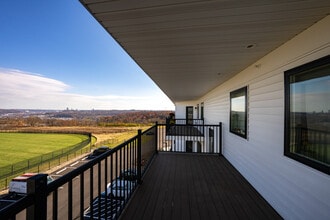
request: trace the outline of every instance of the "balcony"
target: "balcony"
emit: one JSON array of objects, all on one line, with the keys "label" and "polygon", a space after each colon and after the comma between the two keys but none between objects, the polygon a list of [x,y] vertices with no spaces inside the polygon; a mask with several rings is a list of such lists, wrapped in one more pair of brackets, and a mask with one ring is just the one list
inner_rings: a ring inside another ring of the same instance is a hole
[{"label": "balcony", "polygon": [[[28,195],[17,195],[17,200],[4,207],[0,207],[0,219],[119,219],[187,219],[195,219],[244,218],[277,219],[281,218],[274,210],[230,164],[221,154],[221,123],[217,125],[204,125],[204,123],[195,123],[183,124],[179,123],[173,125],[157,124],[144,132],[139,131],[138,135],[113,149],[91,160],[52,182],[47,184],[45,175],[41,174],[28,181]],[[135,178],[130,180],[129,191],[124,191],[111,185],[114,181],[123,180],[122,171],[133,170],[137,172]]]}]

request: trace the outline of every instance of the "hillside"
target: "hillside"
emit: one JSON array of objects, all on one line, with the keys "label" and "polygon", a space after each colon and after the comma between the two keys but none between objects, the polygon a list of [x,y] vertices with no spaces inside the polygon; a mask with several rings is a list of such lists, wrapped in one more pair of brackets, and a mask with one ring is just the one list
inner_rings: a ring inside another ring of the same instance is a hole
[{"label": "hillside", "polygon": [[166,118],[172,111],[152,111],[146,110],[142,111],[138,110],[65,110],[61,111],[49,110],[8,110],[0,109],[0,129],[4,130],[8,129],[30,127],[39,127],[78,126],[99,126],[103,127],[105,126],[130,125],[139,124],[145,125],[154,124],[155,122],[164,123]]}]

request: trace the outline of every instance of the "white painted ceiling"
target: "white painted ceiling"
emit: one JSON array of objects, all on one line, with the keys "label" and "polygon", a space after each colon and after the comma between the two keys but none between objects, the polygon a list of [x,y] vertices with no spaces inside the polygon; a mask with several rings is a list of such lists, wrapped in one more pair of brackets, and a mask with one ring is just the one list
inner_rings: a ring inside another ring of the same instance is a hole
[{"label": "white painted ceiling", "polygon": [[79,0],[95,18],[173,102],[193,100],[197,99],[284,43],[326,16],[330,14],[330,0],[215,0],[99,0]]}]

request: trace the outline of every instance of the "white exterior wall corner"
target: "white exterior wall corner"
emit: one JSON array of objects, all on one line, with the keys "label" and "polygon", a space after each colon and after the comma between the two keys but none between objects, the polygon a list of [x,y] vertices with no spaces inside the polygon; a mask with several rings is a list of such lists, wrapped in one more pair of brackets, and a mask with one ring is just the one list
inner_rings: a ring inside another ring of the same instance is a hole
[{"label": "white exterior wall corner", "polygon": [[[205,124],[211,124],[223,122],[223,154],[273,207],[277,210],[280,215],[286,219],[330,219],[330,176],[289,158],[284,155],[284,71],[288,70],[330,54],[330,17],[329,15],[303,32],[224,83],[207,94],[199,101],[204,103]],[[248,85],[248,140],[241,138],[229,132],[229,92]],[[188,103],[179,103],[178,106],[183,106]],[[199,103],[193,100],[192,104]]]}]

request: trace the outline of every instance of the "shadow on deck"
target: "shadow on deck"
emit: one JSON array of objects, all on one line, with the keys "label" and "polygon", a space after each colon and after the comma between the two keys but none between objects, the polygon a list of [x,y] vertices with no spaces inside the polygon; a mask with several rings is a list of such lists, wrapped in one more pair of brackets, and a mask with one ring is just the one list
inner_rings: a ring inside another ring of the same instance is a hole
[{"label": "shadow on deck", "polygon": [[224,157],[213,155],[187,154],[185,153],[159,153],[156,156],[149,169],[144,176],[142,185],[140,185],[121,217],[122,220],[135,219],[142,219],[146,220],[153,219],[250,219],[282,219],[277,213],[237,171]]}]

